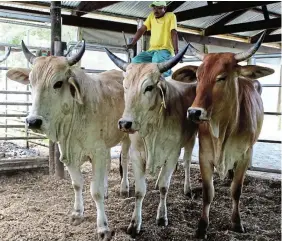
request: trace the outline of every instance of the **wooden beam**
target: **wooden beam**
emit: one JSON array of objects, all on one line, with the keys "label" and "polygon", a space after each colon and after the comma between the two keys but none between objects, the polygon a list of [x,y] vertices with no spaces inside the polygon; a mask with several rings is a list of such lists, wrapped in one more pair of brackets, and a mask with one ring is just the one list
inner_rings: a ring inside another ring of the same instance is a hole
[{"label": "wooden beam", "polygon": [[221,2],[209,6],[205,6],[197,8],[187,10],[176,13],[177,18],[178,22],[204,17],[208,16],[212,16],[221,14],[245,9],[249,9],[255,7],[280,2],[278,1],[256,1],[250,2],[252,1],[246,2],[241,2],[235,1],[233,2]]},{"label": "wooden beam", "polygon": [[[235,19],[243,14],[249,10],[247,9],[242,10],[236,11],[231,13],[225,17],[221,19],[217,22],[205,29],[204,32],[204,33],[208,32],[207,33],[214,31],[212,30],[219,28],[217,27],[221,27]],[[205,33],[204,35],[206,35]]]},{"label": "wooden beam", "polygon": [[[281,34],[272,34],[274,35],[269,35],[265,36],[264,41],[262,42],[268,43],[281,42]],[[256,41],[252,39],[251,38],[251,43],[255,43]]]},{"label": "wooden beam", "polygon": [[259,21],[236,24],[228,25],[216,28],[209,31],[205,31],[205,36],[215,35],[222,34],[227,34],[241,32],[252,31],[259,30],[270,29],[281,28],[281,18],[274,18],[276,19],[263,20]]},{"label": "wooden beam", "polygon": [[[253,43],[257,42],[257,41],[260,37],[262,33],[261,31],[260,33],[259,33],[252,37],[251,38],[250,42]],[[267,36],[273,32],[279,29],[280,28],[275,28],[277,29],[268,29],[266,32],[266,36]]]},{"label": "wooden beam", "polygon": [[171,2],[167,7],[167,10],[165,11],[169,12],[173,12],[174,11],[184,3],[186,2],[184,1],[175,1]]},{"label": "wooden beam", "polygon": [[81,27],[97,29],[106,30],[117,32],[121,32],[123,31],[127,33],[131,33],[133,34],[135,33],[137,29],[137,25],[129,24],[104,20],[87,18],[74,16],[67,15],[63,15],[62,18],[62,23],[63,25],[67,25]]},{"label": "wooden beam", "polygon": [[269,20],[270,19],[269,14],[267,8],[267,6],[265,5],[261,7],[263,8],[262,9],[264,17],[265,20]]},{"label": "wooden beam", "polygon": [[74,10],[77,16],[81,16],[90,12],[101,9],[103,8],[114,4],[119,2],[121,1],[81,1],[79,5],[77,6],[76,10]]}]

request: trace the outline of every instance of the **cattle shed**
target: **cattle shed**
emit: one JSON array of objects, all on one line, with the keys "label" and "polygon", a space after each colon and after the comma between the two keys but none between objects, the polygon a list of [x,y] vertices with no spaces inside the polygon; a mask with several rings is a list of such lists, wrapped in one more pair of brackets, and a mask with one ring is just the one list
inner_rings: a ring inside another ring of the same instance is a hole
[{"label": "cattle shed", "polygon": [[[77,226],[70,225],[67,218],[72,205],[73,197],[69,178],[64,166],[59,160],[59,147],[42,134],[33,132],[25,128],[25,119],[31,108],[32,102],[30,86],[17,83],[8,79],[5,75],[10,68],[33,68],[22,53],[21,41],[23,40],[31,52],[38,56],[71,56],[78,52],[83,38],[86,43],[86,51],[78,64],[90,75],[117,68],[109,59],[105,52],[105,46],[123,60],[128,61],[137,54],[148,49],[150,41],[150,31],[146,32],[140,39],[132,51],[123,46],[130,43],[134,34],[144,22],[151,11],[149,5],[152,1],[0,1],[0,56],[7,54],[7,58],[0,63],[0,204],[0,240],[96,240],[96,213],[89,191],[85,192],[85,215],[84,222]],[[264,30],[266,34],[260,49],[249,59],[240,65],[258,65],[275,69],[275,74],[259,79],[263,87],[262,98],[264,105],[264,124],[258,141],[254,146],[253,156],[244,185],[242,204],[242,217],[245,221],[246,233],[240,234],[230,231],[228,224],[230,218],[231,202],[229,191],[230,180],[220,180],[218,176],[215,177],[216,196],[213,204],[214,208],[207,240],[281,240],[281,189],[282,121],[281,92],[282,80],[281,57],[281,1],[167,1],[167,12],[173,12],[177,19],[179,49],[184,48],[188,42],[200,51],[206,53],[229,52],[235,53],[244,52],[254,45]],[[199,155],[198,139],[193,151],[191,176],[194,195],[193,199],[184,197],[182,188],[184,177],[183,168],[179,167],[172,178],[168,204],[169,226],[159,228],[155,223],[155,215],[158,205],[157,191],[153,189],[157,177],[148,177],[148,189],[143,206],[143,221],[141,233],[135,240],[194,240],[193,234],[200,216],[202,196],[200,188]],[[125,233],[134,207],[134,183],[131,165],[129,169],[130,189],[130,198],[119,197],[119,186],[118,161],[121,148],[119,144],[111,150],[112,165],[109,177],[109,197],[105,204],[110,225],[116,232],[113,240],[133,240]],[[187,65],[198,66],[202,63],[187,50],[182,62],[173,67],[173,71]],[[88,163],[81,166],[87,186],[91,178],[91,167]],[[183,162],[183,149],[179,158],[180,167]]]}]

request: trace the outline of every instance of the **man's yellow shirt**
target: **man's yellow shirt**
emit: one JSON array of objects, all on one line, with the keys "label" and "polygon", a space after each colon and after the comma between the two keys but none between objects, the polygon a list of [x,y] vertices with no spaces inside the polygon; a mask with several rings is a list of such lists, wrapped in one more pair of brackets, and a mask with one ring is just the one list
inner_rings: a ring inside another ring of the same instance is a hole
[{"label": "man's yellow shirt", "polygon": [[160,50],[165,49],[169,50],[172,54],[173,55],[174,54],[174,50],[172,42],[171,34],[171,30],[175,29],[176,31],[177,29],[177,23],[175,14],[171,12],[166,13],[163,17],[159,18],[155,18],[154,14],[152,11],[151,13],[147,18],[144,24],[147,28],[148,32],[150,29],[151,33],[150,46],[149,51],[152,50]]}]

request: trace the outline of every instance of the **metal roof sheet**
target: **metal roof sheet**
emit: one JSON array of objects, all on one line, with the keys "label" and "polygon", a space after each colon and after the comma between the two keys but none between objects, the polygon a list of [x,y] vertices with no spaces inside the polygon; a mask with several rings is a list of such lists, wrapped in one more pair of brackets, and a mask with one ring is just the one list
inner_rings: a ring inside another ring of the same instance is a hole
[{"label": "metal roof sheet", "polygon": [[149,6],[150,2],[140,1],[125,1],[127,2],[122,2],[114,4],[104,8],[100,9],[99,12],[128,16],[139,18],[146,18],[149,14],[151,11],[150,7]]}]

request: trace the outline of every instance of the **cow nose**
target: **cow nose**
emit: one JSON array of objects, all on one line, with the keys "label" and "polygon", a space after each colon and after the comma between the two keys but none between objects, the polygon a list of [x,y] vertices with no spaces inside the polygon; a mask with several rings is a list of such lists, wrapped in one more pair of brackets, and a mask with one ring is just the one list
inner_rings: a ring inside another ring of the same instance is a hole
[{"label": "cow nose", "polygon": [[125,128],[123,129],[130,129],[132,127],[132,123],[133,122],[129,121],[120,120],[119,123],[119,128],[121,129]]},{"label": "cow nose", "polygon": [[199,117],[201,116],[202,112],[201,110],[195,109],[190,109],[188,110],[189,118],[190,120],[194,120],[199,121]]},{"label": "cow nose", "polygon": [[40,119],[27,119],[29,118],[26,119],[27,127],[30,129],[40,129],[40,128],[42,124],[42,120]]}]

